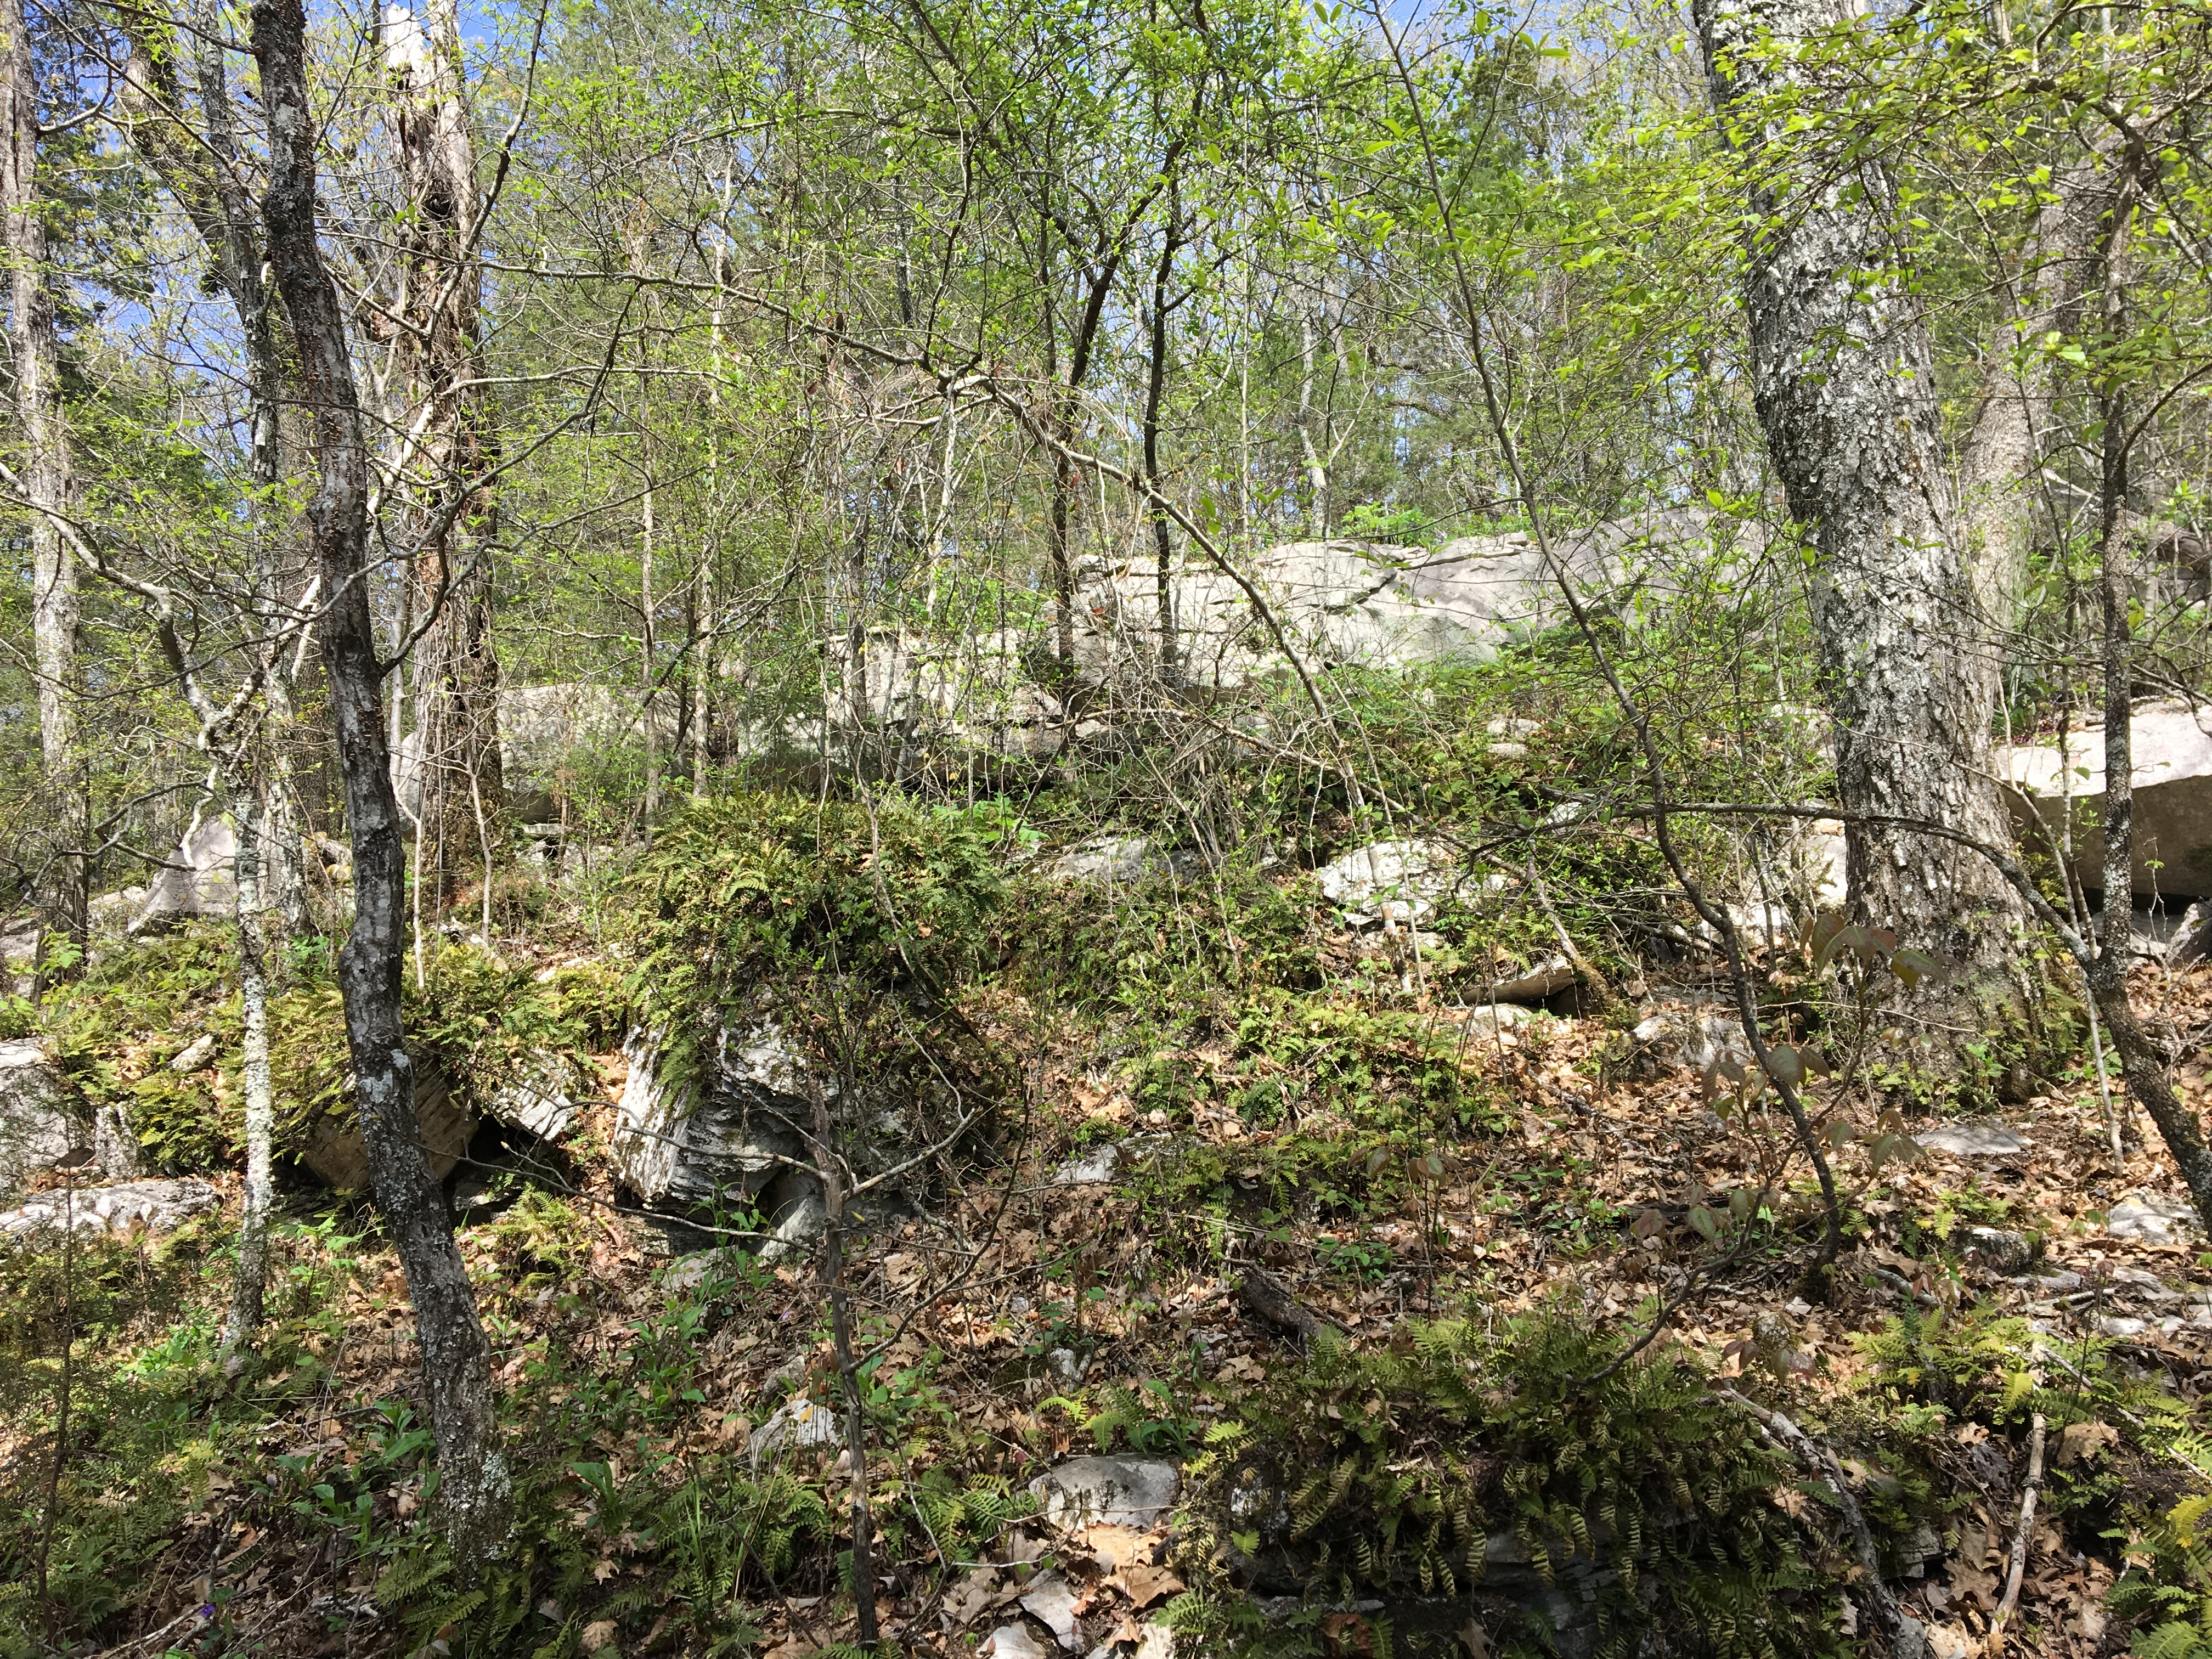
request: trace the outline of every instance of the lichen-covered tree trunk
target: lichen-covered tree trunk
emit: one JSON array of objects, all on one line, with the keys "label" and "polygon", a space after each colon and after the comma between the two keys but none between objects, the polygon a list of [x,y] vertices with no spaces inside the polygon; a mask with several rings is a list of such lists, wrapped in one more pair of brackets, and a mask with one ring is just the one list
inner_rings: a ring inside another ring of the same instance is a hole
[{"label": "lichen-covered tree trunk", "polygon": [[263,838],[258,799],[249,777],[232,778],[228,798],[238,837],[234,871],[243,1028],[242,1048],[246,1166],[233,1294],[219,1341],[219,1357],[228,1364],[242,1346],[250,1345],[263,1320],[267,1273],[269,1218],[273,1201],[274,1108],[268,1033],[268,987],[261,925]]},{"label": "lichen-covered tree trunk", "polygon": [[1929,336],[1890,241],[1891,184],[1877,162],[1826,137],[1818,120],[1792,134],[1761,129],[1762,101],[1795,86],[1794,46],[1850,15],[1841,0],[1782,0],[1753,9],[1739,0],[1697,0],[1714,101],[1745,170],[1752,213],[1745,295],[1753,349],[1755,404],[1792,514],[1814,539],[1808,599],[1833,732],[1838,793],[1847,814],[1849,890],[1862,915],[1961,960],[1975,980],[2001,981],[2000,962],[2021,916],[2016,896],[1985,858],[1960,845],[1860,817],[1932,821],[1990,844],[2008,845],[2009,832],[1990,763],[1998,664],[1980,635],[1942,448]]},{"label": "lichen-covered tree trunk", "polygon": [[414,549],[415,612],[430,622],[416,647],[416,728],[422,791],[417,833],[425,838],[420,866],[441,905],[503,836],[505,799],[495,721],[499,678],[491,630],[492,551],[497,531],[497,497],[485,480],[496,464],[500,445],[485,390],[480,336],[481,273],[475,246],[481,200],[476,180],[476,148],[464,93],[459,38],[453,0],[428,0],[422,22],[395,9],[387,15],[386,59],[400,85],[395,110],[409,203],[400,228],[404,276],[399,341],[408,379],[408,411],[402,430],[414,436],[401,464],[411,506],[405,543]]},{"label": "lichen-covered tree trunk", "polygon": [[[74,682],[80,614],[79,571],[61,525],[72,506],[73,468],[64,408],[47,231],[39,198],[39,121],[36,63],[23,0],[0,0],[0,96],[6,99],[5,150],[0,161],[0,222],[10,280],[9,337],[20,490],[27,505],[33,584],[33,650],[41,753],[48,786],[66,823],[58,840],[82,841],[82,812],[75,781]],[[85,926],[84,872],[79,860],[62,860],[65,876],[52,886],[54,921],[80,937]]]},{"label": "lichen-covered tree trunk", "polygon": [[264,778],[264,892],[295,938],[309,929],[291,749],[296,726],[291,674],[293,640],[282,611],[303,574],[304,550],[282,506],[280,486],[304,446],[295,422],[288,439],[285,410],[301,407],[246,176],[252,164],[239,142],[228,85],[222,21],[212,4],[202,3],[195,15],[191,67],[204,130],[186,126],[177,28],[155,14],[134,15],[120,100],[131,141],[194,226],[207,250],[212,271],[235,307],[246,373],[248,477],[255,495],[254,538],[256,629],[263,641],[262,679],[270,707],[270,762]]},{"label": "lichen-covered tree trunk", "polygon": [[445,1200],[420,1141],[413,1106],[413,1074],[399,1018],[405,908],[404,853],[380,702],[383,665],[377,659],[367,586],[368,459],[348,342],[335,284],[321,258],[315,195],[317,133],[307,91],[304,0],[256,0],[252,35],[269,124],[270,179],[262,209],[270,259],[291,325],[314,424],[319,480],[308,512],[324,598],[319,631],[342,773],[355,875],[356,910],[338,965],[358,1105],[378,1205],[392,1236],[415,1305],[448,1531],[464,1573],[503,1534],[511,1482],[498,1450],[489,1349]]}]

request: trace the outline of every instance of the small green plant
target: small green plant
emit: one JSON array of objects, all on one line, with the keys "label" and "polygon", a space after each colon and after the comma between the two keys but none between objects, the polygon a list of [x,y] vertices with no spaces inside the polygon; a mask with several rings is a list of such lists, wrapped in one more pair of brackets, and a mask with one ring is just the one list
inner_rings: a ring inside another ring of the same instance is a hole
[{"label": "small green plant", "polygon": [[[1571,1320],[1545,1314],[1516,1321],[1492,1340],[1463,1321],[1407,1325],[1379,1352],[1323,1342],[1305,1368],[1280,1376],[1207,1436],[1207,1451],[1194,1463],[1199,1534],[1186,1557],[1200,1588],[1179,1620],[1206,1625],[1232,1648],[1246,1640],[1206,1552],[1270,1582],[1302,1584],[1313,1602],[1378,1598],[1389,1607],[1423,1596],[1462,1595],[1509,1563],[1594,1605],[1599,1652],[1628,1654],[1651,1635],[1686,1650],[1722,1655],[1837,1652],[1828,1598],[1772,1494],[1791,1471],[1681,1358],[1663,1355],[1616,1361],[1617,1344]],[[1548,1651],[1551,1632],[1535,1614],[1500,1638],[1510,1655]]]}]

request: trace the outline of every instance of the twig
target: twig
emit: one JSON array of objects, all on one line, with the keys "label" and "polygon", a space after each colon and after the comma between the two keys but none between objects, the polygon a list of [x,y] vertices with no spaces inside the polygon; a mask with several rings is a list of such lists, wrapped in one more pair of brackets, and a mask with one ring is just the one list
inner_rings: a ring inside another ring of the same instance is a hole
[{"label": "twig", "polygon": [[196,1604],[167,1624],[95,1655],[90,1659],[125,1659],[128,1656],[139,1653],[150,1644],[159,1640],[199,1615],[199,1607]]},{"label": "twig", "polygon": [[1917,1621],[1905,1616],[1883,1580],[1879,1553],[1870,1529],[1832,1453],[1814,1440],[1780,1412],[1766,1409],[1730,1389],[1714,1387],[1711,1391],[1715,1396],[1744,1410],[1808,1471],[1826,1480],[1833,1491],[1864,1574],[1867,1596],[1875,1615],[1899,1659],[1919,1659],[1926,1651],[1925,1638]]},{"label": "twig", "polygon": [[2039,1413],[2032,1418],[2027,1478],[2023,1490],[2018,1525],[2011,1545],[2009,1568],[2003,1594],[1992,1618],[1985,1650],[1994,1658],[2002,1652],[2003,1627],[2018,1601],[2022,1585],[2039,1493],[2044,1471],[2046,1419]]}]

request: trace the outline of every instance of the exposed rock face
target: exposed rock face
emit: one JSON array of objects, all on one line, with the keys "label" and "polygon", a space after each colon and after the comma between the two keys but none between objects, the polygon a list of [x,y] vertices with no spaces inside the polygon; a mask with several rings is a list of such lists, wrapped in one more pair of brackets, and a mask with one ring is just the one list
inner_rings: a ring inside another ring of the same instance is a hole
[{"label": "exposed rock face", "polygon": [[62,1073],[39,1044],[27,1041],[0,1042],[0,1193],[16,1190],[30,1173],[54,1167],[73,1153],[90,1149],[93,1127],[73,1109],[71,1096]]},{"label": "exposed rock face", "polygon": [[726,1034],[720,1050],[701,1067],[707,1076],[677,1081],[666,1062],[661,1033],[634,1032],[624,1048],[631,1067],[620,1102],[611,1147],[617,1174],[648,1207],[678,1216],[715,1212],[732,1217],[762,1203],[773,1223],[780,1208],[794,1207],[815,1183],[799,1166],[811,1163],[804,1129],[812,1121],[805,1073],[787,1043],[772,1029]]},{"label": "exposed rock face", "polygon": [[188,920],[234,915],[236,899],[234,872],[237,848],[236,830],[228,817],[216,817],[196,824],[149,887],[143,906],[125,929],[132,936],[158,933]]},{"label": "exposed rock face", "polygon": [[[497,712],[502,775],[510,817],[523,823],[557,817],[557,796],[588,779],[596,763],[615,763],[624,752],[641,748],[648,726],[664,752],[674,743],[678,721],[674,696],[656,696],[648,713],[636,690],[570,683],[500,688]],[[419,737],[410,732],[393,756],[393,783],[402,807],[411,816],[419,811],[421,794]]]},{"label": "exposed rock face", "polygon": [[[456,1166],[478,1127],[476,1120],[454,1097],[441,1069],[426,1055],[416,1055],[414,1103],[422,1140],[434,1175],[442,1181]],[[328,1131],[302,1155],[302,1162],[327,1184],[344,1191],[369,1184],[370,1169],[365,1139],[358,1127]]]},{"label": "exposed rock face", "polygon": [[50,1230],[58,1232],[66,1225],[80,1232],[125,1235],[138,1231],[156,1233],[171,1231],[192,1217],[216,1210],[221,1204],[220,1190],[203,1180],[182,1179],[149,1181],[46,1193],[0,1216],[0,1237],[26,1237]]},{"label": "exposed rock face", "polygon": [[[1162,657],[1157,574],[1148,556],[1125,564],[1091,569],[1079,578],[1073,622],[1075,678],[1067,709],[1041,684],[1051,647],[1044,635],[1004,630],[960,641],[935,641],[889,629],[868,633],[855,659],[850,640],[827,642],[844,687],[832,723],[893,738],[917,757],[936,751],[1048,757],[1068,741],[1106,730],[1101,705],[1157,678]],[[1258,554],[1242,572],[1292,648],[1309,666],[1357,665],[1386,672],[1447,659],[1484,659],[1508,643],[1561,624],[1569,616],[1553,566],[1527,536],[1517,533],[1457,539],[1436,550],[1343,539],[1287,544]],[[1690,576],[1721,562],[1740,573],[1761,544],[1757,529],[1723,522],[1701,509],[1680,509],[1563,533],[1553,544],[1559,568],[1596,608],[1632,617],[1668,601]],[[1268,624],[1243,586],[1209,562],[1194,559],[1170,574],[1169,597],[1176,631],[1176,677],[1184,690],[1231,691],[1292,672]],[[1523,732],[1497,732],[1501,756],[1529,749]]]},{"label": "exposed rock face", "polygon": [[[2212,895],[2212,706],[2194,708],[2186,700],[2172,698],[2136,704],[2131,720],[2133,807],[2132,882],[2136,894]],[[2056,737],[2000,750],[1997,759],[2017,832],[2031,849],[2048,845],[2036,826],[2039,817],[2054,842],[2063,842],[2068,795],[2072,799],[2074,870],[2086,889],[2100,891],[2103,885],[2104,731],[2100,723],[2069,732],[2063,756]]]},{"label": "exposed rock face", "polygon": [[1177,1466],[1166,1461],[1115,1456],[1085,1456],[1061,1463],[1030,1482],[1029,1491],[1038,1498],[1046,1520],[1061,1528],[1093,1525],[1124,1526],[1148,1529],[1175,1503],[1182,1481]]},{"label": "exposed rock face", "polygon": [[[1594,606],[1612,611],[1669,599],[1686,570],[1713,562],[1717,532],[1736,537],[1735,557],[1759,546],[1756,530],[1718,524],[1704,510],[1680,509],[1562,533],[1553,540],[1553,564],[1524,532],[1457,539],[1435,550],[1346,540],[1294,543],[1262,552],[1244,573],[1293,647],[1312,663],[1390,670],[1448,658],[1485,659],[1506,644],[1564,623],[1570,614],[1558,580],[1562,573]],[[1243,586],[1210,563],[1190,563],[1170,579],[1180,676],[1186,684],[1224,690],[1287,669],[1272,632]],[[1143,560],[1099,574],[1077,593],[1078,666],[1105,678],[1159,657],[1157,573]]]},{"label": "exposed rock face", "polygon": [[1067,727],[1056,700],[1031,678],[1029,666],[1038,641],[1011,629],[957,639],[931,639],[895,629],[868,629],[856,660],[849,638],[830,642],[846,685],[838,719],[848,728],[868,729],[923,749],[939,748],[953,752],[1039,757],[1055,752],[1066,740]]},{"label": "exposed rock face", "polygon": [[574,1126],[579,1109],[571,1092],[568,1069],[555,1054],[541,1051],[526,1057],[516,1076],[489,1102],[488,1111],[494,1120],[517,1127],[543,1140],[558,1139]]},{"label": "exposed rock face", "polygon": [[1402,924],[1420,920],[1433,913],[1437,902],[1454,891],[1462,877],[1454,849],[1438,842],[1411,840],[1377,842],[1352,850],[1314,872],[1324,896],[1344,910],[1346,922],[1362,927],[1379,918]]}]

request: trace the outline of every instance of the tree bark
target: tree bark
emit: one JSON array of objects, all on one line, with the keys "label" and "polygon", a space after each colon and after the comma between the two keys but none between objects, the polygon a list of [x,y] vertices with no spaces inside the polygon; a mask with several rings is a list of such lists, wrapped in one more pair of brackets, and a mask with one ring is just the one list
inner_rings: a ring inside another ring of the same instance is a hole
[{"label": "tree bark", "polygon": [[414,480],[410,531],[417,614],[434,618],[416,647],[416,720],[421,787],[417,833],[428,839],[422,861],[442,908],[480,851],[477,803],[495,820],[504,818],[505,799],[496,728],[498,672],[491,631],[492,550],[497,532],[497,497],[485,479],[498,462],[499,438],[486,395],[480,336],[481,272],[475,249],[481,204],[453,0],[427,0],[427,27],[396,9],[386,21],[386,60],[400,85],[396,112],[409,204],[400,236],[404,276],[398,333],[408,379],[408,411],[401,430],[421,434],[402,468]]},{"label": "tree bark", "polygon": [[204,131],[196,135],[185,127],[174,35],[167,25],[148,16],[128,20],[132,32],[120,100],[132,143],[191,221],[208,251],[212,270],[237,311],[246,374],[248,480],[254,499],[256,631],[264,642],[261,668],[273,739],[261,811],[266,819],[267,890],[289,937],[303,936],[308,926],[290,743],[296,725],[286,633],[279,612],[286,589],[295,583],[299,550],[280,518],[279,488],[302,445],[296,431],[288,438],[284,410],[303,407],[247,185],[249,164],[239,143],[228,88],[220,17],[204,6],[195,23],[199,49],[194,70]]},{"label": "tree bark", "polygon": [[511,1485],[497,1441],[488,1346],[441,1191],[421,1145],[413,1110],[413,1074],[400,1024],[400,979],[404,926],[404,861],[380,706],[380,678],[366,582],[368,454],[337,292],[319,252],[316,206],[316,131],[307,89],[303,0],[258,0],[252,10],[252,43],[269,118],[270,180],[262,208],[270,258],[300,355],[313,424],[319,477],[308,514],[325,606],[319,628],[343,782],[356,886],[356,915],[337,964],[358,1103],[377,1200],[394,1240],[416,1312],[447,1531],[464,1575],[504,1530]]},{"label": "tree bark", "polygon": [[274,1115],[268,1034],[268,989],[261,924],[262,836],[257,797],[248,778],[233,778],[228,792],[238,840],[234,866],[235,909],[244,1027],[242,1048],[246,1166],[236,1269],[232,1297],[219,1343],[218,1358],[227,1364],[241,1346],[250,1344],[263,1319],[268,1261],[268,1219],[273,1199],[272,1162]]},{"label": "tree bark", "polygon": [[2212,1228],[2212,1160],[2197,1114],[2180,1099],[2172,1084],[2168,1060],[2142,1027],[2125,984],[2132,921],[2132,708],[2131,574],[2127,541],[2131,446],[2125,356],[2132,225],[2149,163],[2132,144],[2119,159],[2118,176],[2106,199],[2096,255],[2101,315],[2097,321],[2104,366],[2096,402],[2100,453],[2100,511],[2105,781],[2103,904],[2093,936],[2095,951],[2084,972],[2131,1092],[2155,1124],[2200,1216]]},{"label": "tree bark", "polygon": [[[1824,147],[1818,124],[1785,140],[1795,150],[1778,172],[1750,149],[1785,143],[1780,124],[1738,135],[1756,228],[1750,233],[1746,285],[1758,412],[1793,516],[1811,531],[1816,553],[1808,598],[1833,728],[1838,797],[1848,812],[1935,822],[1990,843],[2009,844],[2010,833],[1991,767],[1990,728],[1999,688],[1996,661],[1981,646],[1942,454],[1929,335],[1887,238],[1892,185],[1877,161]],[[2022,915],[2016,895],[1978,854],[1917,832],[1870,824],[1847,817],[1847,875],[1857,913],[1960,961],[1978,989],[2003,986],[2002,962]],[[1757,121],[1760,100],[1797,85],[1790,47],[1852,16],[1843,0],[1781,0],[1754,13],[1741,0],[1697,0],[1696,11],[1716,106],[1724,124]]]},{"label": "tree bark", "polygon": [[[1163,494],[1159,447],[1161,410],[1166,386],[1170,308],[1168,289],[1182,233],[1178,191],[1171,185],[1169,216],[1152,285],[1147,382],[1142,433],[1144,475],[1157,502]],[[1151,512],[1156,562],[1156,589],[1161,676],[1164,684],[1173,687],[1179,680],[1178,645],[1173,598],[1171,524],[1165,512],[1155,504]]]},{"label": "tree bark", "polygon": [[[0,213],[10,277],[9,341],[13,359],[14,413],[21,450],[19,477],[28,507],[33,585],[33,651],[42,762],[49,789],[64,813],[64,840],[82,840],[81,791],[74,781],[76,657],[80,615],[79,573],[63,528],[74,495],[74,474],[60,383],[58,344],[47,230],[39,199],[39,124],[37,67],[23,0],[0,0],[7,119],[5,160],[0,163]],[[74,938],[84,937],[87,871],[81,858],[61,861],[67,875],[50,902],[52,921]]]}]

